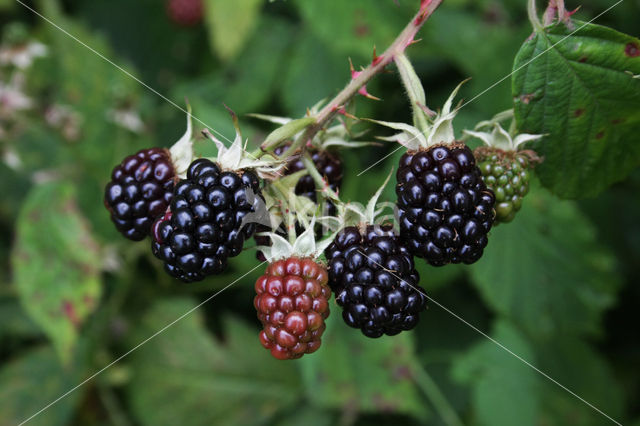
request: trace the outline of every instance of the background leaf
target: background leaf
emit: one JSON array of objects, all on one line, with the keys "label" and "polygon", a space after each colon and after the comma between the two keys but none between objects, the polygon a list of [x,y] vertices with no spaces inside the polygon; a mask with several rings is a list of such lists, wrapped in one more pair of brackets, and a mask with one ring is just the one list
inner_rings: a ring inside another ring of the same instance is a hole
[{"label": "background leaf", "polygon": [[425,406],[421,401],[414,386],[412,370],[416,362],[414,355],[412,337],[410,333],[402,333],[392,338],[369,339],[362,335],[360,331],[344,325],[336,305],[332,305],[333,311],[327,321],[327,330],[323,336],[320,356],[308,356],[301,359],[302,370],[306,387],[310,392],[307,396],[316,404],[331,408],[338,408],[366,412],[380,412],[391,411],[408,414],[424,418],[426,414]]},{"label": "background leaf", "polygon": [[[619,422],[626,423],[622,417],[623,395],[619,385],[613,373],[603,357],[590,346],[584,342],[574,337],[555,338],[554,340],[536,345],[536,354],[539,362],[537,366],[556,380],[611,417]],[[606,418],[587,405],[553,383],[546,381],[541,381],[542,408],[540,412],[540,423],[548,425],[564,425],[568,424],[590,426],[602,425],[607,422]]]},{"label": "background leaf", "polygon": [[[535,144],[534,148],[545,160],[536,170],[543,184],[562,197],[577,198],[595,195],[613,183],[625,178],[629,172],[640,164],[640,145],[637,141],[640,130],[640,80],[633,78],[631,74],[640,74],[640,40],[605,27],[573,21],[575,28],[586,27],[569,36],[573,29],[561,24],[546,28],[524,43],[515,60],[512,87],[517,121],[521,132],[547,135],[542,141]],[[524,66],[528,62],[547,49],[546,54]]]},{"label": "background leaf", "polygon": [[491,241],[482,259],[471,268],[472,280],[489,306],[498,312],[514,321],[529,333],[538,336],[546,336],[558,333],[582,334],[599,332],[599,319],[603,311],[613,303],[620,279],[613,256],[599,244],[594,228],[572,202],[559,200],[544,190],[537,189],[525,201],[525,206],[512,223],[492,229]]},{"label": "background leaf", "polygon": [[[4,425],[21,423],[77,384],[81,380],[85,365],[81,356],[76,357],[75,362],[65,367],[61,366],[54,350],[50,347],[42,347],[28,351],[21,357],[4,365],[0,372],[0,423]],[[29,422],[30,425],[61,426],[68,425],[73,416],[74,410],[82,396],[83,389],[62,399]]]},{"label": "background leaf", "polygon": [[[135,414],[142,425],[173,425],[177,424],[200,425],[230,425],[263,423],[281,410],[289,407],[300,398],[300,383],[293,364],[280,362],[274,359],[262,348],[257,340],[258,329],[250,329],[242,323],[229,317],[226,321],[226,335],[224,339],[213,339],[206,330],[200,312],[194,312],[136,351],[131,357],[131,365],[134,376],[127,390]],[[144,317],[131,342],[136,344],[194,307],[194,303],[186,299],[172,299],[158,302]],[[246,345],[249,340],[256,344],[249,351]]]},{"label": "background leaf", "polygon": [[[539,390],[536,382],[537,372],[491,341],[481,341],[466,354],[456,360],[453,367],[453,376],[462,382],[471,385],[472,402],[477,418],[472,424],[492,426],[529,425],[534,426],[540,424],[536,419],[539,401]],[[534,352],[525,338],[509,322],[497,321],[494,326],[493,338],[527,361],[535,365]]]},{"label": "background leaf", "polygon": [[11,256],[14,273],[14,282],[23,306],[36,323],[41,327],[52,341],[63,359],[68,361],[83,322],[96,306],[101,294],[100,270],[101,256],[85,220],[78,210],[73,189],[69,183],[55,182],[34,187],[25,202],[17,224],[17,239]]},{"label": "background leaf", "polygon": [[399,28],[403,27],[415,11],[413,7],[402,7],[389,1],[378,2],[374,6],[369,0],[352,0],[348,1],[336,0],[310,1],[300,0],[295,3],[305,22],[315,34],[329,46],[343,54],[351,55],[359,54],[361,58],[370,58],[375,44],[382,50],[393,41]]},{"label": "background leaf", "polygon": [[232,58],[242,49],[257,21],[259,9],[263,2],[262,0],[237,0],[233,1],[223,0],[205,0],[205,18],[208,24],[211,45],[221,59],[228,60]]}]

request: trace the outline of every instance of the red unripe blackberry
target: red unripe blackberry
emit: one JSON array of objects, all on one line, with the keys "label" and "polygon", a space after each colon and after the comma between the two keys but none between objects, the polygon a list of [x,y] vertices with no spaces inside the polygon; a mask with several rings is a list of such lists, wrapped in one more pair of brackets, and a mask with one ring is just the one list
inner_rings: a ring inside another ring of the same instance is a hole
[{"label": "red unripe blackberry", "polygon": [[415,256],[422,257],[432,265],[439,266],[451,263],[473,263],[480,258],[488,241],[487,236],[493,224],[495,215],[495,195],[485,184],[472,152],[467,146],[461,143],[454,143],[450,145],[437,145],[430,148],[406,152],[400,160],[400,166],[397,172],[397,183],[396,190],[400,236],[403,243]]},{"label": "red unripe blackberry", "polygon": [[291,257],[287,259],[274,261],[267,268],[265,274],[258,279],[255,284],[256,295],[254,299],[254,305],[257,311],[257,315],[263,326],[259,336],[261,343],[276,359],[297,359],[303,355],[315,352],[321,346],[321,337],[326,327],[325,320],[330,314],[328,301],[331,294],[326,267],[309,258]]},{"label": "red unripe blackberry", "polygon": [[140,151],[133,155],[127,157],[117,166],[113,169],[110,182],[106,185],[104,199],[105,206],[111,214],[111,219],[117,228],[125,237],[135,241],[143,240],[149,233],[153,221],[164,213],[171,201],[176,177],[169,150],[160,148],[153,148]]},{"label": "red unripe blackberry", "polygon": [[202,20],[204,11],[202,0],[168,0],[166,4],[167,12],[172,21],[181,26],[187,27],[196,25]]},{"label": "red unripe blackberry", "polygon": [[400,240],[390,226],[376,226],[368,225],[362,234],[357,227],[347,227],[340,232],[325,252],[329,263],[330,286],[336,295],[336,301],[343,309],[342,317],[349,326],[360,329],[365,336],[376,338],[384,334],[395,335],[404,330],[409,330],[415,327],[419,319],[419,314],[426,306],[425,292],[419,285],[419,275],[414,266],[413,257],[406,248],[401,245]]},{"label": "red unripe blackberry", "polygon": [[[335,154],[325,150],[312,149],[309,151],[315,166],[318,171],[326,180],[332,190],[338,192],[343,179],[343,167],[342,160]],[[306,196],[317,203],[317,192],[316,185],[312,177],[308,173],[300,178],[296,185],[295,190],[296,195]],[[298,157],[294,157],[288,162],[285,175],[290,175],[305,169],[302,159]],[[255,237],[257,245],[262,246],[270,245],[270,237],[260,236]],[[275,156],[280,156],[290,147],[291,143],[277,147],[274,151]],[[335,206],[330,202],[326,202],[327,210],[325,214],[329,216],[335,215],[336,211]],[[282,236],[286,236],[286,232],[283,225],[275,232]],[[264,261],[265,259],[262,253],[258,251],[256,255],[259,261]],[[265,232],[270,230],[265,226],[258,232]]]},{"label": "red unripe blackberry", "polygon": [[207,159],[198,159],[191,163],[187,172],[187,178],[176,184],[169,212],[153,224],[153,233],[152,250],[155,256],[164,261],[165,269],[169,274],[186,282],[198,281],[209,275],[222,272],[226,268],[227,258],[237,256],[242,250],[245,240],[255,233],[256,223],[243,224],[243,220],[247,214],[256,212],[261,200],[259,178],[252,171],[222,171],[218,165]]}]

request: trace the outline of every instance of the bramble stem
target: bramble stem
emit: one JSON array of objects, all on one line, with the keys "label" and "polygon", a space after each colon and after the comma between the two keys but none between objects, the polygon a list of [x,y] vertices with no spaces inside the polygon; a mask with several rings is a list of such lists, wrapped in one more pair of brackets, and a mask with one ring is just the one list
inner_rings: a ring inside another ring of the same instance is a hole
[{"label": "bramble stem", "polygon": [[374,58],[371,64],[356,75],[343,90],[315,115],[315,123],[307,127],[302,137],[296,139],[289,149],[292,153],[302,147],[308,142],[312,140],[317,133],[339,113],[343,112],[346,105],[373,77],[383,71],[385,67],[394,61],[397,55],[402,54],[415,40],[415,36],[424,24],[442,2],[444,0],[422,0],[419,12],[412,18],[410,22],[383,54]]},{"label": "bramble stem", "polygon": [[415,382],[429,400],[442,419],[444,423],[450,426],[463,426],[464,424],[458,416],[456,412],[451,405],[435,382],[422,366],[417,363],[413,369],[412,368]]}]

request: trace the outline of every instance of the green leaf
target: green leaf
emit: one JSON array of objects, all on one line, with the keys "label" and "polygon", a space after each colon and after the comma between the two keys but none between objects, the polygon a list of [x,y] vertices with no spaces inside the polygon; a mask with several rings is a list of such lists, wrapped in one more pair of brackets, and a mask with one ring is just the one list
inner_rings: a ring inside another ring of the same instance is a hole
[{"label": "green leaf", "polygon": [[262,0],[237,0],[233,1],[223,0],[205,0],[205,17],[207,24],[211,45],[222,60],[229,60],[234,58],[242,49],[249,38],[258,18]]},{"label": "green leaf", "polygon": [[[538,362],[537,366],[563,385],[614,419],[626,424],[622,418],[624,405],[624,395],[605,359],[586,343],[576,338],[562,336],[536,346]],[[542,391],[542,406],[539,424],[552,425],[568,425],[595,426],[605,424],[609,422],[604,416],[575,397],[551,382],[544,381]]]},{"label": "green leaf", "polygon": [[[531,146],[546,160],[537,169],[541,182],[558,195],[567,198],[577,198],[596,195],[614,182],[624,179],[640,162],[640,144],[636,143],[640,128],[640,80],[633,78],[632,74],[640,74],[640,40],[605,27],[590,24],[574,21],[573,25],[581,30],[569,36],[572,30],[561,23],[547,28],[524,43],[515,60],[512,87],[517,121],[521,132],[547,135],[543,140]],[[547,49],[543,56],[535,58]]]},{"label": "green leaf", "polygon": [[[222,107],[222,103],[226,104],[239,115],[259,111],[262,106],[280,83],[282,68],[282,62],[293,39],[292,26],[283,19],[269,18],[262,18],[256,32],[245,49],[236,60],[223,68],[195,79],[191,79],[186,83],[177,87],[174,91],[174,98],[188,97],[194,109],[195,115],[211,126],[219,126],[216,122],[203,112],[203,108],[211,108],[211,105]],[[234,135],[232,126],[230,135]],[[223,121],[231,123],[228,118]]]},{"label": "green leaf", "polygon": [[278,417],[273,424],[273,426],[298,426],[302,425],[325,426],[330,426],[335,425],[338,417],[334,412],[325,409],[319,408],[309,405],[303,405],[305,406],[293,408],[290,413]]},{"label": "green leaf", "polygon": [[14,298],[8,299],[1,298],[0,301],[0,324],[3,324],[0,328],[0,341],[8,336],[25,337],[32,338],[37,337],[42,335],[41,331],[36,325],[26,314],[18,302]]},{"label": "green leaf", "polygon": [[300,132],[304,130],[309,126],[315,122],[315,118],[311,117],[305,117],[303,118],[293,120],[277,128],[269,134],[261,145],[263,149],[267,149],[287,139],[291,139]]},{"label": "green leaf", "polygon": [[[213,339],[204,326],[200,312],[193,312],[134,352],[131,357],[133,376],[127,391],[134,414],[142,425],[223,425],[260,424],[266,422],[278,412],[292,406],[301,396],[300,383],[294,364],[275,360],[260,344],[258,338],[258,328],[251,329],[241,322],[228,318],[225,322],[225,340]],[[144,317],[131,342],[135,344],[151,335],[194,307],[194,302],[184,299],[159,301]]]},{"label": "green leaf", "polygon": [[513,223],[494,228],[483,258],[471,268],[473,283],[491,308],[511,319],[528,332],[536,336],[545,336],[557,333],[581,334],[598,332],[602,312],[613,304],[620,279],[615,259],[611,253],[600,245],[594,227],[572,202],[559,200],[544,190],[536,189],[525,201],[524,207]]},{"label": "green leaf", "polygon": [[68,183],[54,182],[34,187],[30,192],[20,213],[17,225],[16,243],[12,250],[11,259],[14,275],[14,282],[24,309],[53,342],[62,359],[68,361],[82,325],[84,321],[97,305],[101,291],[100,271],[101,259],[98,247],[94,241],[87,224],[77,207],[73,187]]},{"label": "green leaf", "polygon": [[[539,395],[536,381],[537,373],[528,366],[494,343],[488,340],[479,343],[466,354],[455,360],[452,370],[454,378],[471,386],[473,411],[478,425],[496,426],[527,425],[535,426],[541,423],[536,421],[539,402]],[[534,353],[526,339],[508,322],[500,321],[495,324],[492,337],[519,356],[535,365]]]},{"label": "green leaf", "polygon": [[289,56],[289,60],[285,69],[281,89],[281,97],[289,115],[298,116],[302,114],[317,101],[335,95],[349,80],[349,68],[346,59],[329,51],[327,46],[307,31],[301,33]]},{"label": "green leaf", "polygon": [[[513,64],[513,59],[521,45],[521,40],[530,34],[530,29],[518,20],[507,18],[494,22],[479,18],[478,13],[469,13],[468,7],[479,3],[469,1],[467,7],[456,7],[449,2],[446,7],[439,7],[419,34],[424,41],[409,48],[407,52],[411,59],[418,59],[414,64],[417,70],[422,66],[418,55],[430,56],[439,61],[445,60],[449,63],[453,63],[461,77],[457,77],[456,82],[466,77],[473,77],[461,92],[461,97],[467,101],[474,100],[462,109],[454,126],[461,129],[459,120],[473,112],[484,115],[512,107],[508,78],[496,85],[498,81],[508,75]],[[434,107],[440,104],[434,103],[433,95],[439,92],[437,85],[425,80],[427,95],[427,104]],[[516,15],[524,11],[523,3],[519,2]],[[430,75],[419,74],[422,78],[432,79],[435,72],[431,71]],[[494,4],[497,10],[504,6],[504,2]],[[452,88],[456,83],[446,83]]]},{"label": "green leaf", "polygon": [[[83,378],[85,363],[79,357],[67,366],[62,366],[57,359],[55,351],[50,347],[42,347],[27,352],[23,356],[5,364],[0,372],[0,424],[7,425],[20,423],[32,416],[76,385]],[[81,398],[82,388],[62,399],[29,421],[28,425],[64,426],[70,424],[75,407]]]},{"label": "green leaf", "polygon": [[339,311],[336,306],[327,321],[327,330],[323,336],[323,342],[319,351],[311,356],[304,356],[300,362],[309,398],[313,403],[324,407],[365,412],[391,412],[408,414],[424,418],[427,414],[425,404],[421,401],[415,386],[412,370],[416,362],[414,346],[411,333],[405,332],[393,337],[383,337],[379,339],[371,339],[364,336],[360,331],[346,326],[341,319]]},{"label": "green leaf", "polygon": [[368,0],[324,0],[320,1],[297,1],[296,4],[307,26],[328,46],[335,50],[352,56],[356,53],[365,58],[371,57],[374,45],[378,47],[381,51],[391,44],[397,35],[404,27],[413,13],[417,12],[417,7],[399,7],[391,1],[384,1],[373,3]]}]

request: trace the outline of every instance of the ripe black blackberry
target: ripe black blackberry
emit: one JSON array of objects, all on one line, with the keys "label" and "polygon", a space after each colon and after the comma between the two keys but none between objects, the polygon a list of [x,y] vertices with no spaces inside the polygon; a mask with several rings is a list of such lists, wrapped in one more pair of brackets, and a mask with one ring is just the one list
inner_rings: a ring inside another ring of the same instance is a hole
[{"label": "ripe black blackberry", "polygon": [[[342,160],[336,155],[326,150],[315,149],[311,149],[310,153],[315,166],[318,171],[327,181],[331,189],[337,192],[342,182],[343,174],[343,167]],[[296,185],[295,190],[296,195],[303,195],[317,203],[317,192],[316,185],[311,175],[307,174],[299,179]],[[293,157],[287,164],[285,175],[290,175],[305,169],[302,159],[298,157]],[[255,240],[258,246],[267,246],[271,243],[268,236],[255,236]],[[276,148],[273,153],[277,156],[280,156],[290,147],[291,143],[287,143]],[[325,204],[327,210],[324,214],[331,216],[336,215],[336,208],[330,201]],[[286,232],[283,225],[274,231],[282,236],[286,236]],[[256,254],[257,259],[261,261],[265,260],[264,256],[259,250]],[[271,230],[266,227],[260,227],[259,232],[265,232]],[[297,227],[297,233],[302,231],[301,227]]]},{"label": "ripe black blackberry", "polygon": [[166,271],[173,276],[187,282],[198,281],[209,275],[222,272],[225,268],[229,257],[235,257],[241,252],[245,240],[253,235],[257,226],[254,222],[243,225],[243,219],[247,214],[256,212],[260,195],[260,185],[258,177],[252,171],[222,171],[219,165],[207,159],[198,159],[191,163],[187,172],[187,177],[176,185],[169,212],[154,224],[152,250],[155,256],[164,261]]},{"label": "ripe black blackberry", "polygon": [[402,246],[398,237],[389,226],[376,226],[368,225],[362,234],[357,227],[347,227],[340,232],[325,252],[329,263],[329,284],[336,295],[336,301],[343,309],[342,317],[349,326],[360,329],[365,336],[376,338],[384,334],[395,335],[404,330],[409,330],[415,327],[419,319],[419,313],[426,307],[426,299],[424,291],[419,285],[419,275],[414,267],[413,256]]},{"label": "ripe black blackberry", "polygon": [[495,215],[495,197],[492,191],[485,185],[471,150],[462,143],[454,142],[450,144],[441,144],[405,153],[400,161],[400,166],[397,172],[397,184],[396,189],[400,235],[403,243],[415,256],[422,257],[434,266],[440,266],[450,263],[473,263],[480,258],[488,242],[487,236],[493,224]]},{"label": "ripe black blackberry", "polygon": [[176,175],[169,150],[160,148],[143,149],[133,155],[127,157],[117,166],[113,169],[110,182],[106,185],[104,199],[105,207],[109,210],[112,220],[116,227],[126,238],[136,241],[144,239],[149,233],[153,221],[165,212],[172,198]]}]

